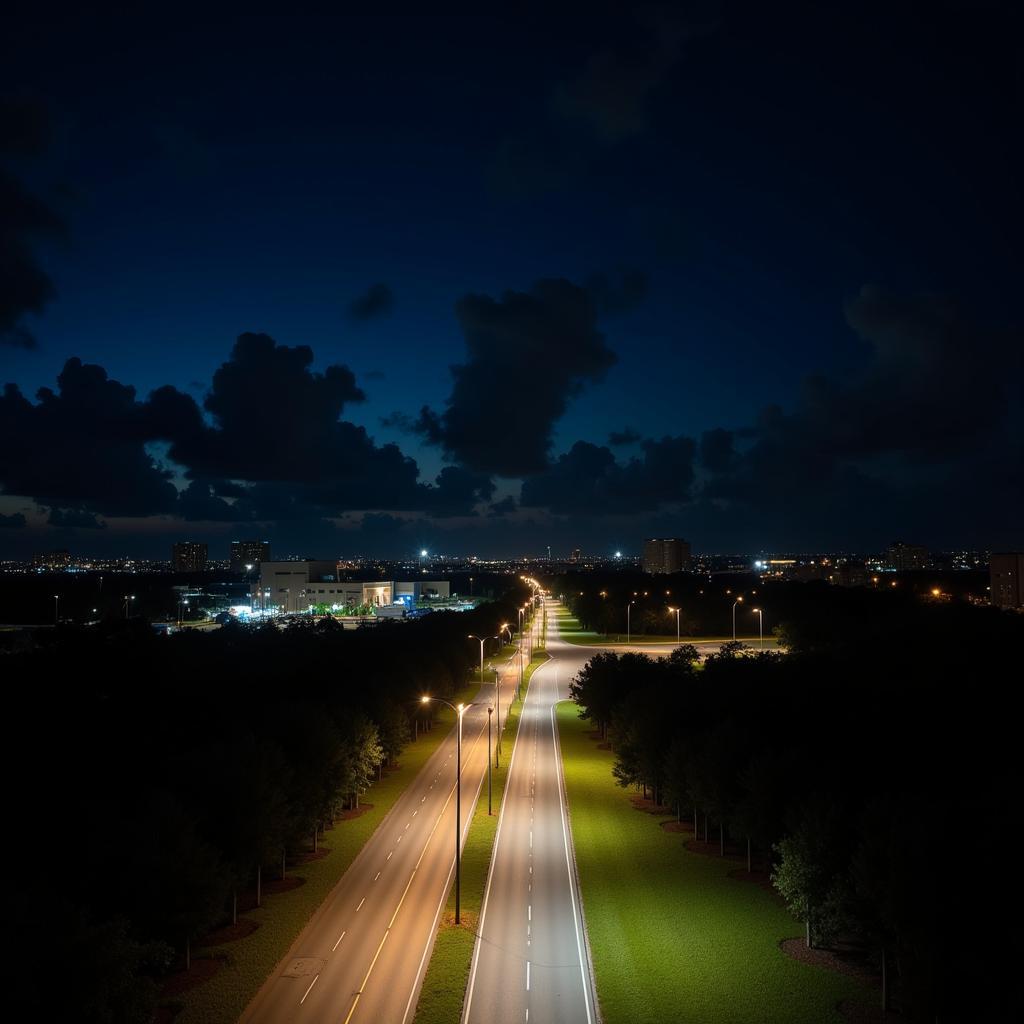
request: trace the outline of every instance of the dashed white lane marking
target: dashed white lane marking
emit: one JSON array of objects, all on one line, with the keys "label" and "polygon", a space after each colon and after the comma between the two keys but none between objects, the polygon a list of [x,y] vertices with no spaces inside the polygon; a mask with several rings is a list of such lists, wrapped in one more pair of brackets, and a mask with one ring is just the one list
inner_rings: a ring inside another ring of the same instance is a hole
[{"label": "dashed white lane marking", "polygon": [[422,799],[421,797],[421,804],[425,802],[425,795]]},{"label": "dashed white lane marking", "polygon": [[379,870],[374,878],[374,882],[379,879],[381,873]]},{"label": "dashed white lane marking", "polygon": [[347,933],[346,931],[343,931],[332,948],[332,952],[336,951],[336,949]]},{"label": "dashed white lane marking", "polygon": [[365,902],[365,897],[363,897],[360,902],[356,909],[356,912],[360,912],[359,911]]},{"label": "dashed white lane marking", "polygon": [[300,1001],[300,1005],[304,1002],[309,993],[315,984],[319,977],[319,974],[317,974],[312,981],[307,989],[305,993]]},{"label": "dashed white lane marking", "polygon": [[531,829],[530,834],[530,848],[532,851],[533,843],[533,833]]},{"label": "dashed white lane marking", "polygon": [[399,844],[402,840],[403,836],[401,835],[400,835],[397,840],[397,841]]},{"label": "dashed white lane marking", "polygon": [[415,817],[418,813],[418,809],[413,812],[413,817]]},{"label": "dashed white lane marking", "polygon": [[528,921],[532,921],[532,905],[528,905]]},{"label": "dashed white lane marking", "polygon": [[529,991],[530,989],[530,963],[528,960],[526,963],[526,990]]},{"label": "dashed white lane marking", "polygon": [[394,851],[395,850],[391,850],[388,854],[387,859],[389,861],[393,855]]},{"label": "dashed white lane marking", "polygon": [[411,822],[406,824],[404,831],[407,831],[410,826]]}]

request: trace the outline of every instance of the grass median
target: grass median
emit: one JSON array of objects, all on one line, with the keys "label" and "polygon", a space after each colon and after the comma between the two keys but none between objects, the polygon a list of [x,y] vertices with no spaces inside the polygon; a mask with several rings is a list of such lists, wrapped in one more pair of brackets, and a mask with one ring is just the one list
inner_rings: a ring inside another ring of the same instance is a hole
[{"label": "grass median", "polygon": [[[373,805],[356,817],[336,823],[323,837],[323,848],[330,850],[326,855],[289,869],[289,877],[304,879],[300,887],[264,899],[263,906],[243,915],[259,926],[248,936],[220,946],[200,947],[198,956],[226,960],[223,966],[207,981],[166,1001],[172,1011],[180,1011],[174,1024],[220,1024],[237,1019],[341,877],[392,806],[448,734],[454,721],[454,713],[442,705],[434,728],[406,747],[401,756],[399,767],[371,786],[364,796],[364,803]],[[453,702],[470,701],[480,686],[474,681],[458,692]]]},{"label": "grass median", "polygon": [[871,1001],[867,989],[856,980],[790,959],[778,948],[781,939],[802,935],[802,928],[771,893],[744,879],[729,877],[737,863],[686,850],[680,833],[663,831],[659,817],[638,811],[610,774],[614,755],[598,746],[574,704],[563,701],[557,711],[571,825],[603,1024],[661,1024],[666,1021],[743,1024],[817,1024],[843,1021],[836,1008],[840,1000]]},{"label": "grass median", "polygon": [[[503,734],[505,750],[502,766],[492,771],[492,816],[487,813],[487,785],[484,781],[463,850],[461,866],[461,926],[454,925],[454,887],[451,893],[435,941],[414,1017],[414,1024],[451,1024],[460,1020],[472,957],[480,911],[493,849],[500,809],[522,704],[516,700],[510,707]],[[533,672],[548,659],[547,653],[539,652],[524,670],[524,699]]]}]

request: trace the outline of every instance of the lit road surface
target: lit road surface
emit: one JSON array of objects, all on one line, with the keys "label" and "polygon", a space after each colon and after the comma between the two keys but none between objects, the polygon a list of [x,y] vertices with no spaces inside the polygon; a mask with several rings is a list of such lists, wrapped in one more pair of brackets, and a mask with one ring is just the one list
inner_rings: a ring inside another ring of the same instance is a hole
[{"label": "lit road surface", "polygon": [[[453,729],[398,800],[240,1018],[244,1024],[282,1024],[289,1022],[400,1024],[411,1020],[439,921],[454,875],[456,733]],[[474,700],[486,702],[465,712],[463,723],[462,835],[472,818],[487,762],[487,701],[493,698],[493,685],[487,685]],[[514,658],[502,673],[502,719],[518,678],[518,661]],[[506,757],[512,744],[506,736]]]},{"label": "lit road surface", "polygon": [[472,965],[464,1012],[465,1024],[562,1024],[593,1024],[596,1020],[593,984],[576,883],[574,857],[566,812],[554,718],[554,702],[567,698],[569,682],[595,651],[559,640],[556,616],[557,602],[548,601],[548,652],[551,659],[534,672],[520,722],[519,733],[508,779]]}]

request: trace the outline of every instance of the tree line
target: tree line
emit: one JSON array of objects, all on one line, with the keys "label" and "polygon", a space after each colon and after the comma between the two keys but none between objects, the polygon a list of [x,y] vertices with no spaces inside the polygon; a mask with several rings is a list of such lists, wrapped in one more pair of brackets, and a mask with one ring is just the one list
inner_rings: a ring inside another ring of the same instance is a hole
[{"label": "tree line", "polygon": [[298,856],[315,851],[323,831],[359,801],[421,731],[431,727],[439,704],[419,702],[422,693],[448,698],[472,676],[480,650],[467,633],[495,634],[497,623],[516,620],[511,595],[470,612],[439,612],[417,619],[346,631],[333,620],[308,620],[282,628],[271,624],[159,636],[141,619],[48,631],[2,655],[10,699],[9,714],[21,737],[8,746],[14,821],[19,842],[19,882],[13,895],[14,923],[23,940],[72,966],[68,983],[58,989],[30,978],[17,999],[83,1020],[144,1021],[151,1017],[161,975],[190,956],[191,945],[212,929],[236,920],[240,893],[261,903],[264,886],[288,872]]},{"label": "tree line", "polygon": [[738,853],[751,868],[767,870],[775,888],[804,927],[807,944],[860,949],[882,977],[883,1000],[914,1020],[969,1019],[982,1008],[1008,1010],[1011,942],[1003,904],[1013,883],[1006,869],[1012,829],[1014,727],[1006,701],[1007,688],[1019,675],[1024,616],[961,605],[904,604],[900,615],[888,600],[853,633],[830,622],[820,608],[783,626],[790,654],[748,651],[730,643],[701,663],[694,647],[684,645],[662,660],[638,654],[598,653],[572,683],[572,697],[614,749],[614,776],[621,786],[636,786],[685,821],[709,851]]}]

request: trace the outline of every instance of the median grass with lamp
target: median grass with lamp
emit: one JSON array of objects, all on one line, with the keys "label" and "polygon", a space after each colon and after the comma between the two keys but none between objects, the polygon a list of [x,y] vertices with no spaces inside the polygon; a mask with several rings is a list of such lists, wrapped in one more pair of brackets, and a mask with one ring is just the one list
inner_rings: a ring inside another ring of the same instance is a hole
[{"label": "median grass with lamp", "polygon": [[603,1024],[661,1024],[665,1021],[743,1024],[816,1024],[843,1020],[835,1007],[844,998],[868,1004],[874,999],[862,982],[793,960],[779,949],[781,939],[800,936],[803,930],[772,893],[744,879],[731,877],[736,862],[687,851],[680,833],[664,831],[657,816],[634,809],[628,793],[616,785],[611,773],[614,753],[598,748],[589,724],[579,719],[577,706],[569,701],[558,704],[557,713],[571,827]]},{"label": "median grass with lamp", "polygon": [[[560,638],[570,643],[585,646],[606,646],[627,645],[627,636],[626,632],[606,634],[590,630],[583,630],[576,619],[564,608],[558,612]],[[630,646],[642,646],[646,644],[707,643],[723,643],[733,640],[732,636],[681,636],[677,642],[676,634],[642,634],[632,633],[629,642]],[[736,637],[741,643],[757,645],[760,638],[756,634],[752,636],[743,635]],[[775,638],[771,637],[770,643],[774,648]],[[769,646],[769,638],[765,637],[766,648]]]},{"label": "median grass with lamp", "polygon": [[[461,926],[454,925],[454,886],[450,895],[436,938],[414,1017],[414,1024],[450,1024],[460,1020],[476,936],[476,930],[496,833],[499,814],[523,701],[514,701],[509,710],[503,732],[506,754],[501,767],[492,771],[492,816],[487,813],[487,787],[485,778],[463,850],[461,868]],[[523,699],[533,672],[549,658],[545,652],[536,652],[533,660],[524,668]]]},{"label": "median grass with lamp", "polygon": [[[371,806],[355,818],[338,822],[324,833],[323,844],[330,851],[324,856],[289,869],[289,877],[303,878],[304,883],[296,889],[265,897],[263,905],[243,915],[260,926],[248,936],[220,946],[199,947],[198,957],[225,958],[225,964],[207,981],[166,1001],[172,1011],[181,1010],[175,1018],[176,1024],[216,1024],[237,1019],[335,885],[402,793],[449,733],[455,714],[442,706],[433,729],[419,734],[417,742],[409,743],[402,752],[399,767],[373,784],[364,797]],[[471,701],[480,688],[475,679],[457,692],[452,702]]]}]

